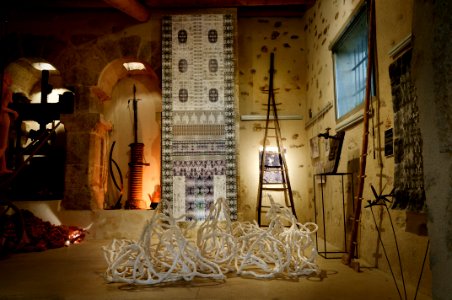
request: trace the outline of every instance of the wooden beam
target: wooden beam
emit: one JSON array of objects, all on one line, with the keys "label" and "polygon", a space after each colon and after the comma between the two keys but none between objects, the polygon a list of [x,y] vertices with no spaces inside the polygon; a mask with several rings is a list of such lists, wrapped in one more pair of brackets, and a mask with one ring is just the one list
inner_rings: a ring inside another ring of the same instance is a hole
[{"label": "wooden beam", "polygon": [[243,18],[250,17],[302,17],[306,13],[307,7],[300,5],[285,5],[283,6],[245,6],[237,7],[237,12],[238,16]]},{"label": "wooden beam", "polygon": [[149,18],[150,14],[147,8],[141,4],[141,3],[136,0],[104,0],[106,3],[120,10],[139,21],[144,22],[146,22]]},{"label": "wooden beam", "polygon": [[315,4],[315,0],[172,0],[168,1],[154,0],[145,0],[145,5],[151,8],[200,8],[205,7],[210,8],[235,7],[258,6],[279,6],[294,5],[305,6],[308,8]]}]

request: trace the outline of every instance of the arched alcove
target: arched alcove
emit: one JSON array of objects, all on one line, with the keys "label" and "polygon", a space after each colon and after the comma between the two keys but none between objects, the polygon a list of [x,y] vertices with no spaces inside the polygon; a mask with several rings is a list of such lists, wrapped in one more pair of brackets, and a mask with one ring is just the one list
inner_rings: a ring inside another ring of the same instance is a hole
[{"label": "arched alcove", "polygon": [[[130,57],[128,58],[120,58],[113,61],[106,65],[99,77],[97,85],[98,86],[92,87],[92,92],[102,101],[107,101],[111,99],[111,95],[114,87],[118,81],[125,77],[137,76],[142,75],[141,79],[146,77],[150,79],[149,84],[150,84],[149,89],[155,90],[160,92],[160,81],[159,79],[151,67],[147,62],[141,61]],[[131,63],[138,63],[142,64],[142,68],[137,68],[126,66]],[[156,104],[160,112],[161,110],[161,99],[160,102]]]},{"label": "arched alcove", "polygon": [[41,86],[42,70],[48,70],[49,74],[47,82],[52,86],[52,91],[48,96],[52,98],[49,102],[56,102],[54,99],[60,94],[66,91],[60,72],[56,69],[46,60],[39,58],[26,58],[24,57],[12,62],[5,67],[5,72],[11,76],[12,82],[11,89],[13,93],[19,93],[30,99],[34,103],[39,102],[39,95],[41,92]]},{"label": "arched alcove", "polygon": [[[115,207],[119,199],[122,208],[128,200],[129,176],[129,165],[131,161],[131,142],[143,143],[143,162],[147,165],[143,167],[141,196],[145,208],[150,208],[150,198],[156,187],[160,185],[160,170],[161,166],[160,143],[161,138],[160,115],[162,108],[161,101],[160,80],[148,64],[134,59],[133,58],[115,60],[106,66],[99,77],[98,85],[90,90],[102,100],[102,112],[104,119],[112,124],[112,129],[109,133],[106,143],[112,160],[117,164],[118,168],[109,161],[106,162],[110,167],[107,185],[107,189],[104,207],[109,208]],[[134,98],[136,100],[137,114],[137,141],[134,140],[134,115],[133,102]],[[123,195],[120,199],[120,192],[113,182],[113,176],[119,185],[121,174],[123,178]],[[142,69],[132,69],[129,64],[133,62],[142,64]],[[110,155],[106,158],[110,161]]]}]

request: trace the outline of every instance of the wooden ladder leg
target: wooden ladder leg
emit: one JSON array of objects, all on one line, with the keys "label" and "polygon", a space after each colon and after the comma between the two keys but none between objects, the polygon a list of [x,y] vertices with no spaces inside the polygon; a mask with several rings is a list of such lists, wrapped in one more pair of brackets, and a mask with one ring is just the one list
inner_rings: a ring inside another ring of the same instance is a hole
[{"label": "wooden ladder leg", "polygon": [[[260,169],[259,178],[257,211],[258,215],[258,223],[261,227],[261,222],[263,190],[282,191],[284,194],[285,207],[290,207],[293,214],[297,219],[293,198],[287,165],[285,158],[280,127],[278,118],[276,101],[275,101],[273,85],[274,65],[274,53],[271,53],[270,60],[270,69],[267,109],[267,114],[262,153],[260,153]],[[279,162],[279,166],[273,166],[273,171],[280,172],[281,174],[282,180],[281,184],[277,183],[279,186],[275,188],[264,187],[264,174],[266,171],[266,155],[267,139],[269,138],[275,138]],[[268,130],[273,130],[274,134],[269,137]],[[270,127],[270,123],[273,125]]]}]

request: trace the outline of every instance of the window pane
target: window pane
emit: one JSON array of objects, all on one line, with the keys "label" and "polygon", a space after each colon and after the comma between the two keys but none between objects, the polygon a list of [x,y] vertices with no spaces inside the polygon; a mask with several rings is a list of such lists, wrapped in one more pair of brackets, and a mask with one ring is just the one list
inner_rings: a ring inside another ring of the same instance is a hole
[{"label": "window pane", "polygon": [[366,9],[362,9],[348,29],[344,33],[340,39],[333,48],[333,55],[335,66],[336,110],[336,118],[339,119],[363,103],[365,95],[366,81],[367,57],[367,22]]}]

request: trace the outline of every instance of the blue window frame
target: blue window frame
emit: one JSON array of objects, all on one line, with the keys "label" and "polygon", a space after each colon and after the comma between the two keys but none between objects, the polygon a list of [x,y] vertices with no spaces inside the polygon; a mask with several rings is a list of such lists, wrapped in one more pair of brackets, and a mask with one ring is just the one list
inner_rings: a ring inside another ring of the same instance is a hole
[{"label": "blue window frame", "polygon": [[[336,120],[340,121],[346,118],[361,109],[364,101],[366,85],[366,80],[368,56],[367,54],[368,50],[367,46],[368,40],[367,6],[363,4],[350,24],[331,48],[333,54],[334,68],[336,112]],[[374,85],[372,84],[372,93],[374,95]],[[375,80],[372,74],[372,83]]]}]

